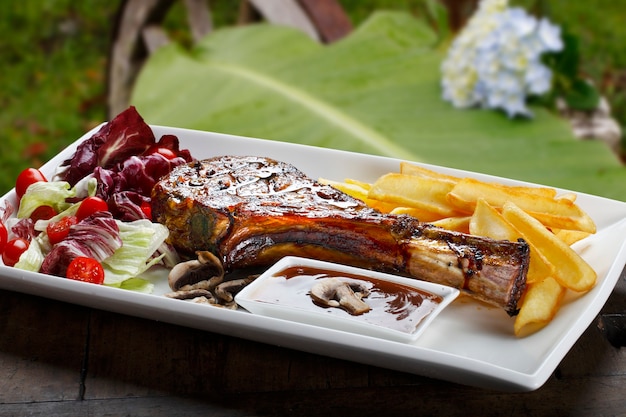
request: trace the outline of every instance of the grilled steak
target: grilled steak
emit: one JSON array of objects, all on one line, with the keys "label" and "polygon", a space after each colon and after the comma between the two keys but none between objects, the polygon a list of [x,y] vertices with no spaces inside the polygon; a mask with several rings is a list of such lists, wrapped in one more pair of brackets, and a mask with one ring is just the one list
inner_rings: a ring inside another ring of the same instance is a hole
[{"label": "grilled steak", "polygon": [[152,195],[153,216],[170,230],[169,242],[183,255],[193,256],[197,250],[209,250],[221,259],[227,272],[246,267],[267,265],[286,255],[310,257],[378,270],[457,287],[479,299],[503,308],[511,315],[516,314],[518,301],[524,289],[529,260],[529,248],[525,242],[500,241],[448,231],[419,221],[409,216],[384,214],[368,207],[362,202],[308,177],[292,165],[262,157],[250,156],[222,156],[177,167],[154,187]]}]

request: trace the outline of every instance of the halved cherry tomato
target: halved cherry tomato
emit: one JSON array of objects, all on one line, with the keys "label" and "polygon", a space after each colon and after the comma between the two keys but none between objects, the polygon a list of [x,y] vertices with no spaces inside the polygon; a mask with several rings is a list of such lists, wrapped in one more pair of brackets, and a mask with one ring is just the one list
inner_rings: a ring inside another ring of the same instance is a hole
[{"label": "halved cherry tomato", "polygon": [[68,215],[55,222],[48,223],[46,230],[50,243],[54,245],[55,244],[60,242],[65,239],[68,235],[72,226],[78,223],[78,219],[76,216]]},{"label": "halved cherry tomato", "polygon": [[92,258],[84,257],[77,257],[72,260],[67,269],[66,274],[67,278],[91,283],[100,284],[104,283],[104,270],[100,262]]},{"label": "halved cherry tomato", "polygon": [[148,155],[157,153],[169,160],[173,159],[177,157],[176,153],[168,148],[164,147],[159,147],[157,144],[153,145],[144,152],[145,155]]},{"label": "halved cherry tomato", "polygon": [[28,187],[32,184],[37,182],[48,181],[45,177],[38,169],[32,168],[27,168],[18,175],[15,188],[18,199],[20,199],[25,193]]},{"label": "halved cherry tomato", "polygon": [[6,266],[14,266],[18,262],[21,255],[28,249],[29,245],[29,241],[25,239],[21,238],[16,238],[7,242],[2,252],[2,260]]},{"label": "halved cherry tomato", "polygon": [[8,239],[8,231],[5,225],[4,224],[0,222],[0,253],[3,251]]},{"label": "halved cherry tomato", "polygon": [[151,204],[145,201],[141,203],[140,208],[146,217],[148,219],[152,220],[152,211]]},{"label": "halved cherry tomato", "polygon": [[80,221],[89,216],[97,212],[104,211],[108,211],[108,206],[105,200],[99,197],[94,196],[85,198],[81,203],[77,211],[76,216],[78,219]]},{"label": "halved cherry tomato", "polygon": [[38,207],[34,210],[30,216],[31,219],[35,222],[39,220],[47,220],[53,217],[57,214],[54,208],[47,205],[43,205]]}]

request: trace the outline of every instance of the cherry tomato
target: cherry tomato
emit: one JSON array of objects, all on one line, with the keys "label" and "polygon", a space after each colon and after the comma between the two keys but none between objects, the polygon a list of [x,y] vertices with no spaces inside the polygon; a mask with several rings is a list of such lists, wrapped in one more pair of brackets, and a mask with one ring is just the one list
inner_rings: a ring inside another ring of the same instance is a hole
[{"label": "cherry tomato", "polygon": [[6,226],[2,223],[0,221],[0,253],[2,252],[7,242],[8,238],[8,232]]},{"label": "cherry tomato", "polygon": [[142,202],[140,206],[141,211],[143,212],[147,219],[152,219],[152,211],[151,204],[147,202]]},{"label": "cherry tomato", "polygon": [[2,252],[2,260],[6,266],[14,266],[18,262],[21,255],[28,249],[29,245],[29,241],[25,239],[21,238],[16,238],[7,242]]},{"label": "cherry tomato", "polygon": [[55,222],[48,223],[46,230],[50,243],[54,245],[55,244],[60,242],[65,239],[68,235],[72,226],[78,223],[78,217],[69,215],[71,216],[66,216]]},{"label": "cherry tomato", "polygon": [[43,174],[37,169],[33,168],[27,168],[18,175],[15,188],[18,199],[22,197],[30,185],[37,182],[47,181]]},{"label": "cherry tomato", "polygon": [[104,211],[108,211],[108,206],[105,200],[101,199],[103,198],[93,196],[85,198],[81,203],[77,211],[76,216],[78,219],[80,221],[89,216],[97,212]]},{"label": "cherry tomato", "polygon": [[104,270],[100,262],[92,258],[84,257],[76,257],[71,262],[67,269],[66,274],[67,278],[91,283],[100,284],[104,283]]},{"label": "cherry tomato", "polygon": [[38,207],[34,210],[30,216],[31,219],[35,222],[39,220],[47,220],[53,217],[57,214],[53,207],[47,205],[43,205]]},{"label": "cherry tomato", "polygon": [[167,159],[169,160],[173,159],[177,157],[176,153],[168,148],[164,147],[159,147],[157,144],[153,145],[144,152],[145,155],[155,154],[156,153],[161,155]]}]

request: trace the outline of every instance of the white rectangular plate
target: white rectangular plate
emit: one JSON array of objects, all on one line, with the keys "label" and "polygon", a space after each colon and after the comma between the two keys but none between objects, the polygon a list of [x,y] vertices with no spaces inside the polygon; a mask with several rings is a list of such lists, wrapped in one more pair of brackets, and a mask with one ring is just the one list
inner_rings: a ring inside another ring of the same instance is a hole
[{"label": "white rectangular plate", "polygon": [[[595,318],[611,293],[626,262],[624,239],[626,233],[626,203],[578,193],[577,203],[596,221],[598,229],[596,234],[576,244],[576,249],[598,273],[597,285],[582,297],[567,297],[554,320],[540,332],[522,339],[513,336],[513,320],[503,311],[483,305],[464,297],[458,299],[444,310],[419,339],[411,343],[405,343],[251,314],[243,310],[231,310],[200,305],[162,297],[169,290],[166,280],[167,270],[157,269],[145,275],[155,282],[154,294],[141,294],[24,271],[0,265],[0,288],[46,297],[149,319],[153,319],[305,351],[480,387],[511,391],[531,391],[544,384],[569,350]],[[292,163],[311,177],[342,180],[348,177],[371,182],[383,173],[398,171],[400,160],[278,142],[166,127],[152,126],[157,138],[166,133],[179,136],[182,148],[188,148],[197,159],[229,154],[266,156]],[[94,134],[99,127],[85,135],[41,168],[42,172],[49,177],[60,163],[72,155],[78,143]],[[433,169],[444,173],[512,184],[519,182],[451,169],[429,166]],[[2,198],[15,204],[15,194],[12,190]]]}]

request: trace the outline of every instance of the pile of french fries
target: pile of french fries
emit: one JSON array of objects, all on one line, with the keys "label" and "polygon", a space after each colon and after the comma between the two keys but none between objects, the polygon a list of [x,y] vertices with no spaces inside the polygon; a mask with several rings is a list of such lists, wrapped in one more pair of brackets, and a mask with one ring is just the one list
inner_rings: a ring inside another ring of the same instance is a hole
[{"label": "pile of french fries", "polygon": [[530,246],[530,259],[526,291],[520,303],[520,312],[515,318],[513,329],[516,336],[523,337],[531,334],[546,326],[556,315],[566,291],[571,290],[582,294],[594,287],[598,274],[570,247],[573,243],[596,232],[595,222],[575,202],[576,194],[557,195],[556,189],[548,187],[513,186],[442,174],[418,165],[403,162],[400,166],[400,171],[383,175],[373,183],[366,183],[351,179],[340,182],[324,179],[319,180],[363,201],[370,206],[387,213],[412,215],[420,220],[451,230],[498,239],[514,241],[522,237]]}]

